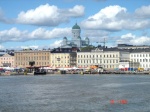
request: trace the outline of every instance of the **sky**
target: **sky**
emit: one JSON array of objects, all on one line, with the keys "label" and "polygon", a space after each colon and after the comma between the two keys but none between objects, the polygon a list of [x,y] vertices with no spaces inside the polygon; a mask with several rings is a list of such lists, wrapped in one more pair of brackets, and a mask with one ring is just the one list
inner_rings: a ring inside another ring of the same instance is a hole
[{"label": "sky", "polygon": [[99,45],[97,44],[103,45],[105,38],[105,45],[109,47],[117,46],[117,44],[145,45],[150,45],[150,0],[29,0],[0,0],[0,49],[22,49],[27,48],[38,49],[42,49],[55,48],[60,46],[63,39],[63,37],[67,37],[70,41],[72,37],[71,29],[72,31],[72,27],[76,22],[80,26],[81,30],[81,38],[83,39],[87,36],[90,40],[90,44],[93,45]]}]

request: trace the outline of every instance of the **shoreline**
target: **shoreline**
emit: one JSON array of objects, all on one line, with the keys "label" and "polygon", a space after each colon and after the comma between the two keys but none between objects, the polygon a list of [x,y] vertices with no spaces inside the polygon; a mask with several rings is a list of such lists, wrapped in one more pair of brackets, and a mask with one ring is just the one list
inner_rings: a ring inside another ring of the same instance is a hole
[{"label": "shoreline", "polygon": [[41,74],[35,75],[32,73],[27,73],[26,75],[22,73],[20,74],[8,74],[10,75],[6,74],[8,75],[4,74],[3,75],[1,74],[0,76],[48,76],[63,75],[141,75],[139,76],[146,75],[150,75],[150,74],[148,71],[147,73],[141,72],[131,72],[133,73],[129,72],[131,73],[127,72],[121,72],[117,73],[111,72],[107,73],[109,72],[105,73],[107,72],[101,73],[103,72],[99,73],[91,73],[93,74],[87,73],[72,73],[74,74],[70,73],[63,73],[65,74],[57,73],[53,73]]}]

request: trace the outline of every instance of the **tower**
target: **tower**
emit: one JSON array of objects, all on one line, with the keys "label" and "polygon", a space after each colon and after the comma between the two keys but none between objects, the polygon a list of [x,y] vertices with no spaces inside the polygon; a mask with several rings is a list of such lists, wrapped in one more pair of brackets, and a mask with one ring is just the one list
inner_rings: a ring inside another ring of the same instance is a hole
[{"label": "tower", "polygon": [[85,44],[88,45],[89,45],[89,38],[87,36],[85,39]]},{"label": "tower", "polygon": [[77,41],[75,40],[80,36],[81,30],[79,26],[78,27],[77,22],[72,28],[72,40],[73,40]]},{"label": "tower", "polygon": [[66,45],[67,45],[67,40],[68,42],[67,37],[64,37],[63,39],[63,43],[61,44]]}]

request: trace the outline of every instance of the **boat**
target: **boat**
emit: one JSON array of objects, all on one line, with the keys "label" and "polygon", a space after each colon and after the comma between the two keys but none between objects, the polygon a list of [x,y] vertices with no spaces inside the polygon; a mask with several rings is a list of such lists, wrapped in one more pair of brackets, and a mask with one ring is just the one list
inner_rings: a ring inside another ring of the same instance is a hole
[{"label": "boat", "polygon": [[34,75],[46,75],[46,71],[43,69],[37,69],[34,71]]}]

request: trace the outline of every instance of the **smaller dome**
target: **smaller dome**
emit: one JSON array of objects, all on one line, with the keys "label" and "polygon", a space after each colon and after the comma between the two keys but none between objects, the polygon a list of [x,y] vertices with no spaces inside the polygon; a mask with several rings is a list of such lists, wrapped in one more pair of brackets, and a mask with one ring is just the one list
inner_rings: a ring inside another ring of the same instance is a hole
[{"label": "smaller dome", "polygon": [[65,40],[67,40],[67,37],[62,38]]},{"label": "smaller dome", "polygon": [[77,23],[71,28],[74,29],[80,29],[80,28],[77,24]]},{"label": "smaller dome", "polygon": [[88,36],[87,38],[86,36],[85,40],[89,40]]}]

